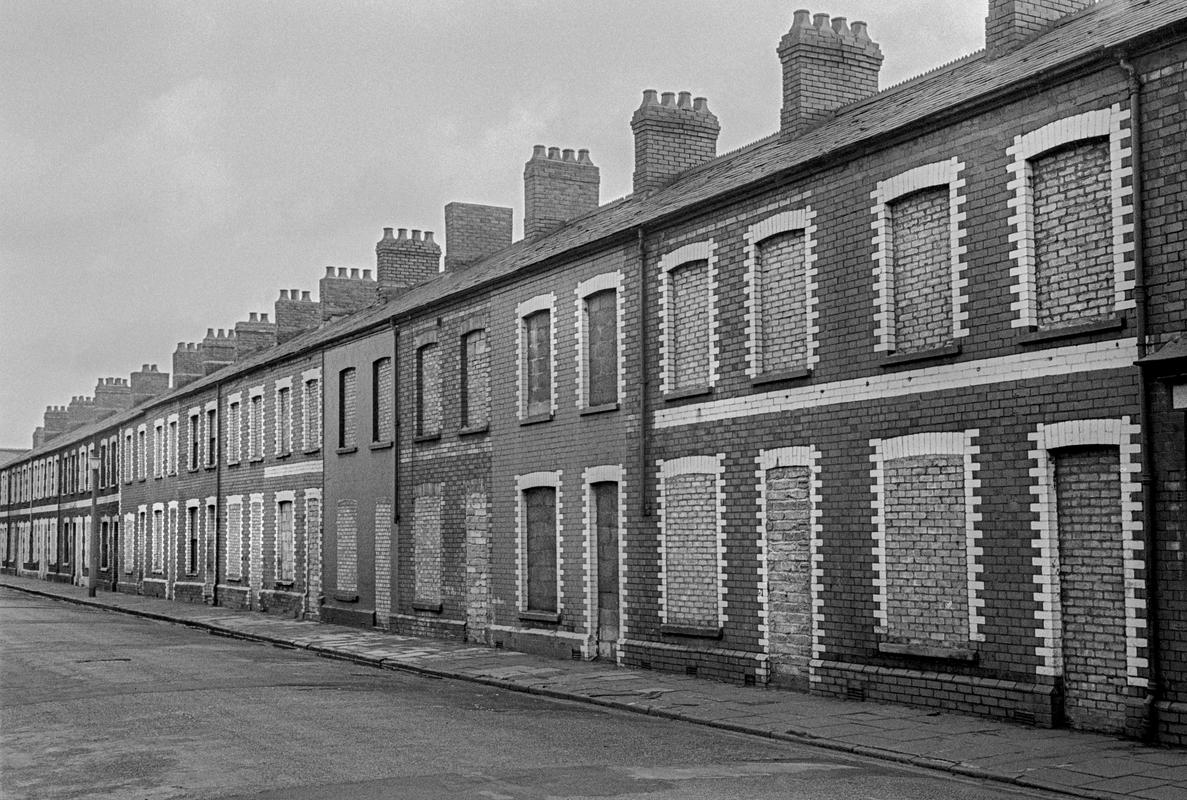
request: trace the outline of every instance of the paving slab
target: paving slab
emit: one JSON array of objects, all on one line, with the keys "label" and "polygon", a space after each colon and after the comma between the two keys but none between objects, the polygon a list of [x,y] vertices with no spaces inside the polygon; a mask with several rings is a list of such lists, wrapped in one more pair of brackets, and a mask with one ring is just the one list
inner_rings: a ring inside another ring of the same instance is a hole
[{"label": "paving slab", "polygon": [[378,667],[479,682],[510,690],[575,700],[772,738],[777,738],[1009,784],[1040,788],[1074,797],[1157,800],[1187,799],[1187,750],[1154,748],[1109,736],[1026,727],[954,713],[828,698],[765,687],[746,687],[684,676],[616,667],[612,664],[564,661],[454,641],[429,639],[269,616],[249,611],[211,612],[208,607],[133,595],[102,593],[91,599],[81,587],[2,575],[1,586],[87,606],[196,627],[218,635],[251,638],[283,647],[297,647]]}]

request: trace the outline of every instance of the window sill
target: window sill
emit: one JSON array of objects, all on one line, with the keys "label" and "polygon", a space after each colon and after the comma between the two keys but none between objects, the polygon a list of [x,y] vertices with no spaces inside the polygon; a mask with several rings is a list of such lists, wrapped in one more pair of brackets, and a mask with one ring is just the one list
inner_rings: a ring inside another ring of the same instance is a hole
[{"label": "window sill", "polygon": [[320,451],[321,447],[316,447],[312,448],[303,450],[303,455],[311,455],[316,454]]},{"label": "window sill", "polygon": [[457,435],[460,437],[482,434],[489,432],[489,423],[478,426],[464,427],[459,430]]},{"label": "window sill", "polygon": [[415,435],[412,442],[416,443],[427,443],[436,442],[441,439],[441,435],[440,431],[435,433]]},{"label": "window sill", "polygon": [[961,347],[958,343],[920,351],[901,353],[896,353],[885,356],[879,364],[883,367],[891,367],[918,362],[955,356],[961,354]]},{"label": "window sill", "polygon": [[228,467],[236,467],[240,466],[241,462],[238,460],[234,461],[228,461],[227,464]]},{"label": "window sill", "polygon": [[751,385],[758,386],[779,382],[804,379],[812,376],[812,370],[806,367],[798,369],[759,375],[751,379]]},{"label": "window sill", "polygon": [[332,595],[333,599],[339,602],[348,603],[357,603],[359,599],[359,595],[357,593],[333,592]]},{"label": "window sill", "polygon": [[663,624],[660,629],[662,635],[674,636],[688,638],[695,638],[719,640],[722,638],[722,631],[720,627],[708,627],[673,625]]},{"label": "window sill", "polygon": [[975,662],[979,659],[977,651],[970,648],[956,648],[915,644],[887,642],[879,642],[878,651],[885,654],[902,655],[941,660],[965,662]]},{"label": "window sill", "polygon": [[280,591],[287,591],[292,589],[295,585],[295,581],[291,580],[285,581],[274,581],[273,590]]},{"label": "window sill", "polygon": [[549,411],[548,413],[535,415],[521,418],[518,423],[522,426],[526,426],[551,421],[553,418],[553,414]]},{"label": "window sill", "polygon": [[292,451],[276,454],[275,459],[278,460],[284,460],[290,458],[292,455]]},{"label": "window sill", "polygon": [[215,464],[208,464],[203,468],[208,472],[213,470],[216,469],[217,465]]},{"label": "window sill", "polygon": [[262,463],[265,459],[261,456],[257,456],[249,458],[249,464]]},{"label": "window sill", "polygon": [[561,616],[558,612],[538,611],[520,611],[518,617],[520,621],[550,624],[560,624]]},{"label": "window sill", "polygon": [[697,386],[678,390],[668,391],[663,394],[663,399],[667,401],[672,401],[710,395],[713,390],[711,386]]},{"label": "window sill", "polygon": [[412,603],[412,610],[435,613],[441,613],[443,609],[443,605],[440,601],[435,603],[427,601],[422,601],[414,600]]},{"label": "window sill", "polygon": [[369,450],[376,451],[386,449],[393,447],[393,441],[386,441],[372,442],[369,446]]},{"label": "window sill", "polygon": [[1122,330],[1125,326],[1125,317],[1120,315],[1113,315],[1095,319],[1089,322],[1061,327],[1045,329],[1031,328],[1028,332],[1019,334],[1016,340],[1018,344],[1024,346],[1041,344],[1051,341],[1103,332]]},{"label": "window sill", "polygon": [[582,408],[579,412],[580,416],[590,416],[619,410],[619,402],[611,402]]},{"label": "window sill", "polygon": [[344,455],[351,454],[357,452],[357,446],[351,446],[347,447],[340,447],[335,450],[337,455]]}]

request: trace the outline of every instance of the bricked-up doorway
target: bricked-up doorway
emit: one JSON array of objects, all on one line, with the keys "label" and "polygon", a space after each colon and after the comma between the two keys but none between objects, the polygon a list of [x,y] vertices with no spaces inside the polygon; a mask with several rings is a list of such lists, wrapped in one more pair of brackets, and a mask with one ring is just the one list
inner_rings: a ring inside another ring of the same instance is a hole
[{"label": "bricked-up doorway", "polygon": [[1053,452],[1058,536],[1064,697],[1063,713],[1070,727],[1102,731],[1123,729],[1125,724],[1126,669],[1125,586],[1119,451],[1117,447],[1097,446],[1061,449]]},{"label": "bricked-up doorway", "polygon": [[771,681],[776,684],[806,689],[808,685],[808,666],[811,650],[810,539],[811,512],[810,468],[805,465],[769,468],[765,477],[765,505],[767,548],[769,635],[771,664]]},{"label": "bricked-up doorway", "polygon": [[604,658],[615,658],[619,631],[620,598],[619,593],[619,490],[617,482],[600,482],[591,485],[596,537],[597,569],[597,622],[598,656]]}]

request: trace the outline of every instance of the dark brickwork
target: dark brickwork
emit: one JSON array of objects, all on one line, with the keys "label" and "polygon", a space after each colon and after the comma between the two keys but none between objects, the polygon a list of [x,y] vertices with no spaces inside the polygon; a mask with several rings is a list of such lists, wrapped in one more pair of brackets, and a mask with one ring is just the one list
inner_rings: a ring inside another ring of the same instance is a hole
[{"label": "dark brickwork", "polygon": [[915,193],[891,203],[888,209],[891,231],[888,257],[893,273],[894,342],[896,352],[926,351],[948,344],[952,337],[952,318],[949,191],[947,186]]},{"label": "dark brickwork", "polygon": [[386,297],[392,297],[402,291],[425,282],[436,276],[441,269],[441,248],[434,240],[432,231],[411,230],[411,236],[407,229],[400,228],[397,236],[393,236],[393,228],[385,228],[383,237],[376,245],[377,279]]},{"label": "dark brickwork", "polygon": [[717,118],[709,109],[705,98],[692,99],[689,92],[674,93],[666,91],[659,100],[655,90],[646,90],[641,104],[632,116],[631,127],[634,134],[635,168],[633,178],[633,188],[636,193],[648,193],[663,187],[680,174],[714,158],[720,126]]},{"label": "dark brickwork", "polygon": [[1002,55],[1016,49],[1029,39],[1050,27],[1052,23],[1062,17],[1088,7],[1097,0],[990,0],[989,11],[986,21],[986,48],[992,55]]}]

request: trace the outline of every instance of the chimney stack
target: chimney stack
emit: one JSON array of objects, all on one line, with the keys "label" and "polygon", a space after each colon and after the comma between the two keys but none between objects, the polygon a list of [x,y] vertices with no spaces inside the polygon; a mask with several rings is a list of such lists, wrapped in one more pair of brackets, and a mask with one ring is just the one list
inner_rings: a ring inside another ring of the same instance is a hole
[{"label": "chimney stack", "polygon": [[199,350],[202,362],[204,375],[208,375],[235,362],[235,346],[234,331],[219,329],[208,328],[206,335],[200,345]]},{"label": "chimney stack", "polygon": [[467,203],[451,202],[445,206],[445,234],[446,238],[445,271],[450,271],[470,265],[507,247],[512,243],[512,208]]},{"label": "chimney stack", "polygon": [[1096,0],[990,0],[989,11],[986,21],[986,50],[992,58],[1011,52],[1061,18],[1093,5]]},{"label": "chimney stack", "polygon": [[530,240],[537,238],[569,221],[596,209],[599,205],[600,171],[590,160],[588,150],[582,149],[578,151],[535,145],[532,157],[526,162],[524,172],[525,205],[524,238]]},{"label": "chimney stack", "polygon": [[370,269],[363,270],[360,277],[358,269],[348,270],[347,268],[327,266],[325,276],[319,282],[320,308],[322,321],[328,321],[334,317],[353,313],[375,305],[380,299],[378,284],[372,277]]},{"label": "chimney stack", "polygon": [[305,332],[318,328],[322,320],[320,304],[312,300],[309,291],[302,291],[295,289],[288,290],[282,289],[274,307],[276,326],[276,343],[281,344]]},{"label": "chimney stack", "polygon": [[130,385],[133,407],[169,391],[169,373],[160,373],[156,364],[144,364],[140,371],[131,373],[130,378]]},{"label": "chimney stack", "polygon": [[95,402],[100,411],[100,416],[107,416],[113,413],[131,408],[131,391],[125,379],[109,377],[98,381],[95,390]]},{"label": "chimney stack", "polygon": [[95,404],[94,398],[83,396],[74,396],[67,408],[68,424],[68,429],[74,429],[95,421],[100,417],[99,410]]},{"label": "chimney stack", "polygon": [[634,134],[635,167],[633,178],[633,189],[636,194],[646,194],[659,189],[671,182],[680,174],[714,158],[720,126],[717,118],[708,108],[707,100],[701,96],[693,100],[690,92],[665,92],[659,100],[655,89],[644,90],[642,103],[632,116],[631,127]]},{"label": "chimney stack", "polygon": [[68,412],[65,406],[47,406],[43,419],[43,442],[49,442],[69,429],[69,421]]},{"label": "chimney stack", "polygon": [[204,376],[204,370],[202,356],[197,343],[178,342],[172,358],[173,378],[173,388],[180,388]]},{"label": "chimney stack", "polygon": [[41,425],[35,428],[32,437],[32,448],[35,449],[39,448],[46,443],[47,440],[44,429]]},{"label": "chimney stack", "polygon": [[839,108],[878,92],[878,77],[883,58],[879,46],[869,39],[865,22],[854,22],[851,27],[842,16],[830,20],[828,13],[812,15],[806,10],[796,10],[792,27],[783,37],[777,50],[783,69],[783,104],[781,118],[781,133],[785,136],[797,136],[828,118]]},{"label": "chimney stack", "polygon": [[393,228],[383,228],[383,237],[376,243],[377,276],[383,299],[390,299],[401,291],[423,283],[440,273],[441,248],[434,240],[432,231],[412,230],[410,236],[408,229],[400,228],[397,236],[393,235]]},{"label": "chimney stack", "polygon": [[250,312],[248,320],[236,322],[234,332],[235,358],[237,362],[242,361],[254,354],[277,345],[277,325],[269,321],[267,312],[262,313]]}]

